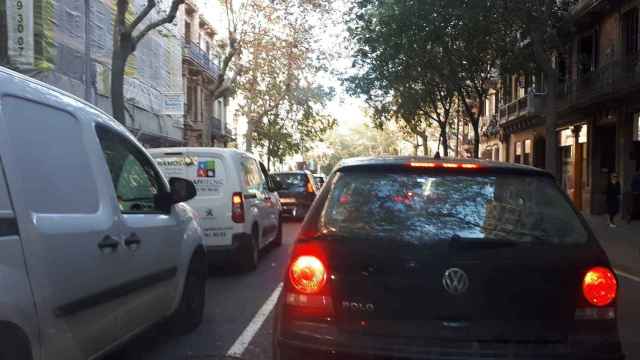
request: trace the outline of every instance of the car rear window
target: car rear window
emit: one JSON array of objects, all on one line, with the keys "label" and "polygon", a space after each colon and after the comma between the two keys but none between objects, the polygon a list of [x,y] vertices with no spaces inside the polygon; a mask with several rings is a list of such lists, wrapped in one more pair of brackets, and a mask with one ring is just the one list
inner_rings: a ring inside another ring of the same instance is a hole
[{"label": "car rear window", "polygon": [[456,236],[473,241],[487,239],[520,243],[575,244],[585,243],[588,238],[588,233],[574,211],[549,177],[497,174],[427,174],[411,172],[381,173],[346,172],[337,174],[321,216],[320,225],[331,232],[369,237],[384,237],[416,243],[430,243]]},{"label": "car rear window", "polygon": [[282,185],[282,190],[286,191],[295,192],[304,192],[306,189],[308,179],[306,174],[298,174],[292,173],[290,174],[275,174],[275,176]]}]

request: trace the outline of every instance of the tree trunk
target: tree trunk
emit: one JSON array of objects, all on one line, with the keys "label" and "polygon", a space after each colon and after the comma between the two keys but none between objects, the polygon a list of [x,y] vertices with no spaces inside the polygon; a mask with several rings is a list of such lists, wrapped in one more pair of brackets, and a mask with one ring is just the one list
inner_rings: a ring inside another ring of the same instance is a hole
[{"label": "tree trunk", "polygon": [[556,93],[557,79],[546,79],[550,76],[545,76],[545,82],[547,89],[546,103],[545,126],[545,167],[547,171],[554,175],[557,181],[559,181],[559,171],[557,163],[558,152],[556,128],[555,128],[557,121],[556,98]]},{"label": "tree trunk", "polygon": [[247,130],[245,136],[245,150],[247,153],[251,153],[253,148],[253,133],[255,128],[255,124],[253,120],[250,119],[247,123]]},{"label": "tree trunk", "polygon": [[447,134],[446,124],[443,125],[445,126],[441,126],[441,138],[443,150],[443,152],[442,157],[447,158],[449,154],[449,148]]},{"label": "tree trunk", "polygon": [[480,139],[479,126],[478,121],[475,121],[472,125],[474,132],[473,156],[476,159],[480,158],[479,157],[479,151]]},{"label": "tree trunk", "polygon": [[119,122],[124,125],[126,125],[125,110],[124,87],[124,79],[126,64],[126,60],[127,56],[119,49],[114,48],[112,58],[111,81],[111,97],[113,117]]},{"label": "tree trunk", "polygon": [[422,136],[423,145],[423,149],[424,155],[425,157],[429,156],[428,140],[428,136],[424,135],[425,136]]}]

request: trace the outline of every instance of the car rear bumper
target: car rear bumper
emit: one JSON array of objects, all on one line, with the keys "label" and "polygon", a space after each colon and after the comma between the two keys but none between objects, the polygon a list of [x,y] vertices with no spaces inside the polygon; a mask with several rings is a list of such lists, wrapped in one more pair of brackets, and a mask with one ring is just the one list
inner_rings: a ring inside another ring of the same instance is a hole
[{"label": "car rear bumper", "polygon": [[220,264],[225,264],[236,257],[243,243],[250,242],[251,240],[251,235],[246,233],[238,233],[232,235],[232,243],[229,245],[210,245],[206,246],[207,259],[209,264],[213,265]]},{"label": "car rear bumper", "polygon": [[288,336],[284,338],[280,335],[276,335],[276,345],[280,354],[280,360],[303,359],[307,360],[326,359],[372,360],[376,359],[401,359],[406,360],[415,359],[452,360],[475,359],[535,360],[542,359],[601,360],[623,360],[624,358],[619,341],[617,337],[610,338],[598,336],[560,343],[530,343],[450,341],[438,341],[429,339],[350,335],[341,334],[334,337],[328,336],[319,337],[306,335]]}]

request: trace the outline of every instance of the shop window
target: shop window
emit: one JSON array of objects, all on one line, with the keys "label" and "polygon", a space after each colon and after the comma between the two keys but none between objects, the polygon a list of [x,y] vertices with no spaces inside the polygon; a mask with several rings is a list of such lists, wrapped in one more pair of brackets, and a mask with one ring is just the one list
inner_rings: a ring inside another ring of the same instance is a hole
[{"label": "shop window", "polygon": [[522,153],[523,151],[522,144],[523,146],[522,142],[516,142],[515,145],[515,155],[514,162],[519,164],[522,163]]},{"label": "shop window", "polygon": [[524,149],[523,164],[527,165],[531,165],[532,145],[532,143],[530,139],[528,139],[524,141]]}]

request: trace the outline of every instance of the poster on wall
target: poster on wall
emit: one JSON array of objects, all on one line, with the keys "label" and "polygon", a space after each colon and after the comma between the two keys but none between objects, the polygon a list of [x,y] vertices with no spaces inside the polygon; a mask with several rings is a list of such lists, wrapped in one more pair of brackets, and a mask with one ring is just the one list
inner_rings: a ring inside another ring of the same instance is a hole
[{"label": "poster on wall", "polygon": [[33,0],[6,0],[6,5],[7,27],[8,32],[7,36],[8,52],[9,59],[11,64],[19,68],[32,68],[34,64],[34,57],[33,8]]}]

